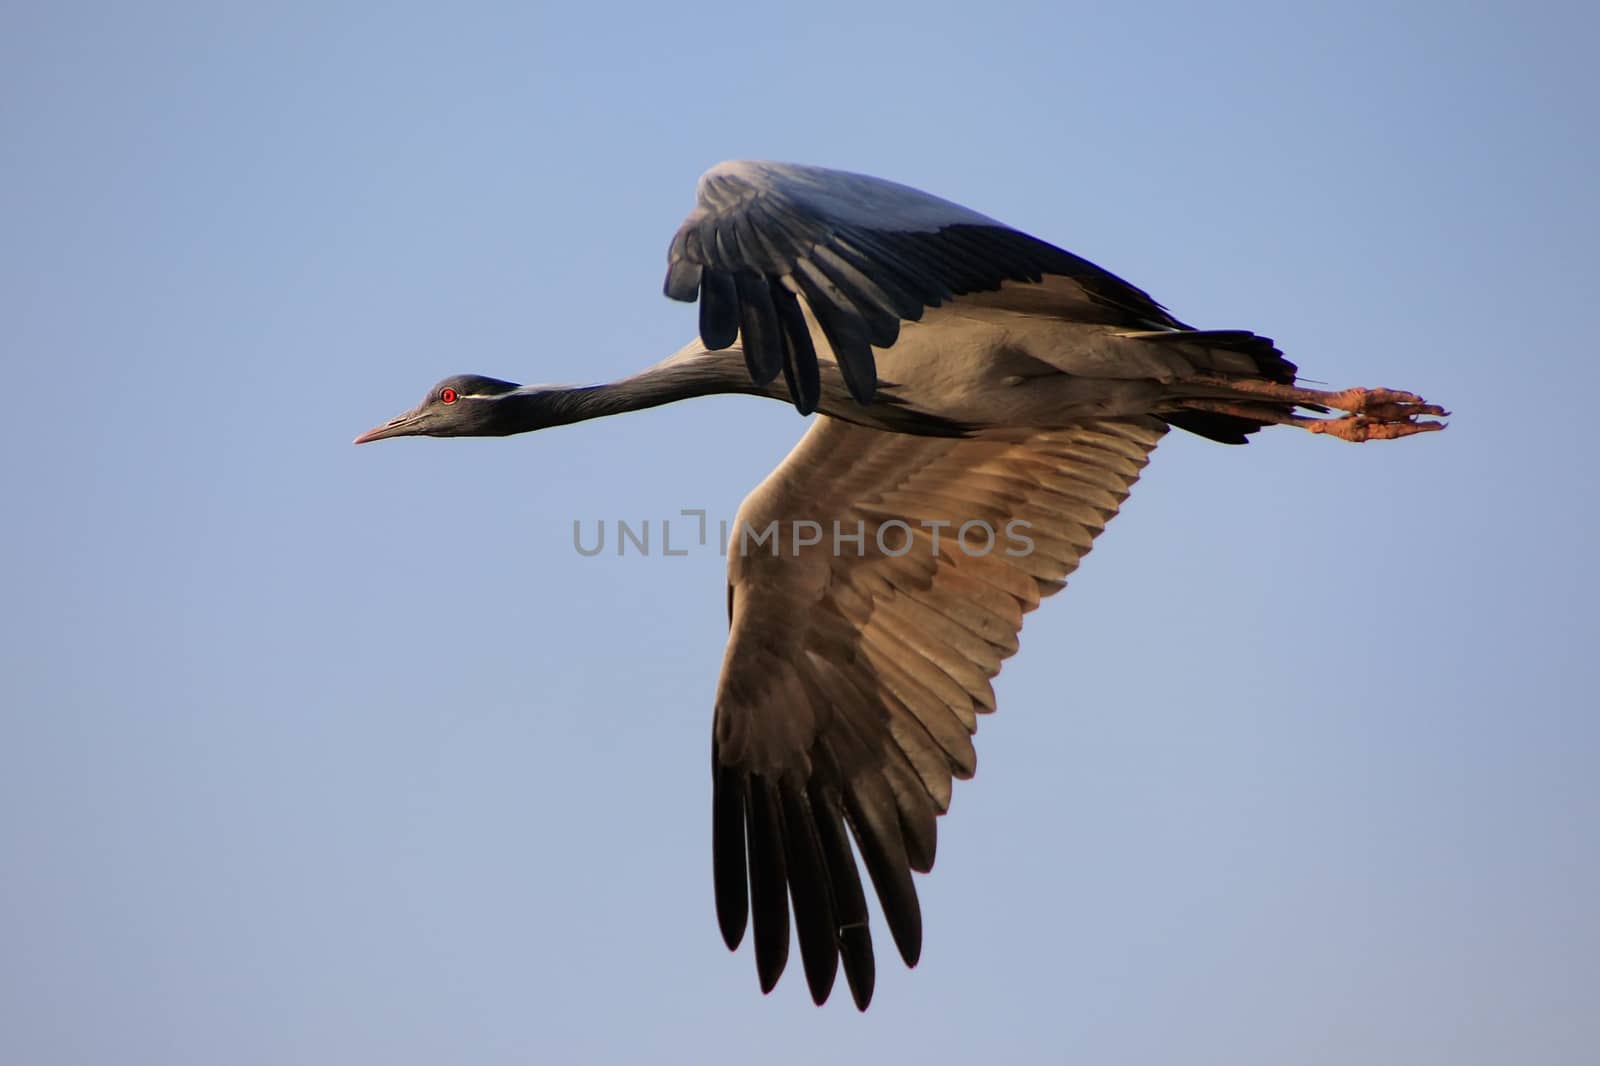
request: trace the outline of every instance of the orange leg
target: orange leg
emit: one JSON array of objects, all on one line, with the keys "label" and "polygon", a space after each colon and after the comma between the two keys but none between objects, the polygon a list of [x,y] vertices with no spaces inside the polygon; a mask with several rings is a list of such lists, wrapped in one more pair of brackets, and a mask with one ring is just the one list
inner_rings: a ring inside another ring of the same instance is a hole
[{"label": "orange leg", "polygon": [[[1422,402],[1420,398],[1402,399],[1412,394],[1381,390],[1351,389],[1337,394],[1297,389],[1290,386],[1272,386],[1277,389],[1309,394],[1317,398],[1300,400],[1285,396],[1272,396],[1286,401],[1353,412],[1338,418],[1319,418],[1296,415],[1284,408],[1252,403],[1197,399],[1184,401],[1184,408],[1207,411],[1272,424],[1294,425],[1313,433],[1330,435],[1350,442],[1395,439],[1420,433],[1442,430],[1447,423],[1436,421],[1416,421],[1419,415],[1448,415],[1441,407]],[[1249,386],[1272,383],[1248,382]]]}]

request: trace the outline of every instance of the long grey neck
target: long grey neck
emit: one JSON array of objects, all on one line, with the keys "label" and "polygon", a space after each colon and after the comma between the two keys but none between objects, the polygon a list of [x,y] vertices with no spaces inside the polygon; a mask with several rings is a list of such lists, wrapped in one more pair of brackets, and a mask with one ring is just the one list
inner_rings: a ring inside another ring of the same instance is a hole
[{"label": "long grey neck", "polygon": [[497,406],[503,405],[505,432],[512,433],[568,424],[645,409],[706,395],[727,394],[774,395],[772,388],[755,385],[750,381],[740,348],[680,356],[613,383],[571,387],[524,387],[497,400]]},{"label": "long grey neck", "polygon": [[[497,398],[484,435],[503,435],[574,423],[654,407],[696,397],[721,394],[755,395],[788,402],[787,388],[781,378],[760,386],[752,382],[740,347],[709,352],[696,343],[643,372],[608,384],[572,387],[525,386]],[[867,406],[858,405],[850,396],[834,361],[823,361],[820,412],[868,428],[925,436],[965,437],[973,428],[921,410],[902,402],[893,383],[880,383],[877,401]]]}]

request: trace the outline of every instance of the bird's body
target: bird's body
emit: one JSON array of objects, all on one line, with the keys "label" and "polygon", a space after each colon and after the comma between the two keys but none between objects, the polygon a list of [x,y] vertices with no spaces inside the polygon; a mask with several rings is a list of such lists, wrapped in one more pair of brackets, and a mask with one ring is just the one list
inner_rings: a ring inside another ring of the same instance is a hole
[{"label": "bird's body", "polygon": [[[500,435],[560,425],[713,393],[744,393],[785,400],[820,416],[781,466],[743,501],[729,555],[729,633],[713,729],[713,844],[718,921],[731,948],[751,923],[763,990],[773,987],[789,956],[790,907],[812,996],[826,1000],[841,963],[858,1007],[871,1000],[875,964],[852,836],[902,958],[914,965],[921,950],[921,915],[910,872],[932,868],[936,817],[949,806],[952,780],[973,774],[976,715],[995,709],[990,681],[1016,647],[1023,614],[1061,586],[1125,497],[1169,425],[1235,444],[1266,424],[1288,424],[1357,441],[1403,436],[1442,425],[1419,418],[1444,413],[1410,394],[1377,390],[1317,392],[1294,385],[1295,369],[1269,340],[1245,331],[1193,331],[1136,288],[1091,263],[948,202],[877,179],[779,163],[725,163],[702,178],[699,202],[670,248],[667,295],[700,301],[700,338],[660,364],[613,385],[554,390],[467,376],[442,381],[417,408],[357,440],[399,435]],[[1349,412],[1344,418],[1311,418],[1295,408]]]}]

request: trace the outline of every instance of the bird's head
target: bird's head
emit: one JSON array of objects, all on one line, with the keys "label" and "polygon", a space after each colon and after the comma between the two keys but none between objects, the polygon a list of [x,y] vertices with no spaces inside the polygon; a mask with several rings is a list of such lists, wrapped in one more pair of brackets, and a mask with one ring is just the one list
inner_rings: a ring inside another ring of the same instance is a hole
[{"label": "bird's head", "polygon": [[437,436],[495,436],[515,432],[508,420],[508,405],[500,401],[522,388],[514,383],[477,375],[455,375],[434,385],[416,407],[359,435],[353,443],[360,444],[392,437],[412,435]]}]

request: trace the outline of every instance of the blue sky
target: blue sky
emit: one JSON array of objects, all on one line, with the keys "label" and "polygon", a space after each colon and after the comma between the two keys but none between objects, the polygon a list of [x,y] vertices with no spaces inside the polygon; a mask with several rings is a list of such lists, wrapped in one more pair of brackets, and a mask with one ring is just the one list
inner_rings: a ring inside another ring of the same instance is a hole
[{"label": "blue sky", "polygon": [[[25,1064],[631,1061],[1003,1060],[1114,1063],[1573,1063],[1600,1040],[1600,877],[1593,552],[1596,245],[1593,10],[1572,5],[958,5],[813,2],[803,6],[14,4],[0,11],[0,340],[10,401],[0,427],[7,569],[0,649],[0,1060]],[[781,405],[727,397],[517,439],[348,443],[454,371],[533,381],[607,380],[658,360],[693,335],[694,311],[658,295],[666,245],[702,169],[726,157],[785,158],[881,174],[957,200],[1082,253],[1144,286],[1189,322],[1274,335],[1310,379],[1416,389],[1457,412],[1446,434],[1360,449],[1283,430],[1238,449],[1172,438],[1068,590],[1031,618],[979,735],[980,770],[942,822],[938,869],[920,882],[928,936],[915,972],[883,957],[873,1010],[811,1006],[797,970],[763,1000],[750,955],[722,948],[711,910],[707,746],[725,624],[721,558],[577,556],[571,522],[660,519],[697,506],[727,516],[804,429]]]}]

